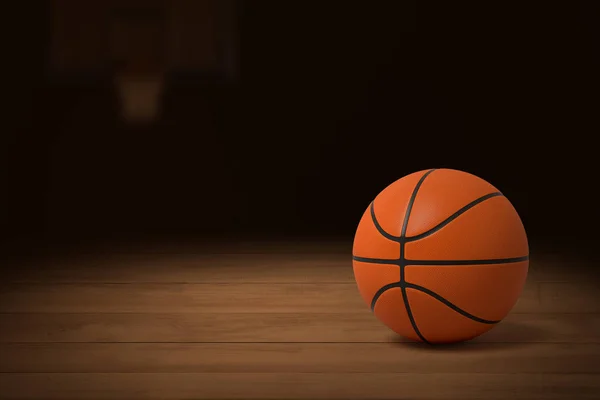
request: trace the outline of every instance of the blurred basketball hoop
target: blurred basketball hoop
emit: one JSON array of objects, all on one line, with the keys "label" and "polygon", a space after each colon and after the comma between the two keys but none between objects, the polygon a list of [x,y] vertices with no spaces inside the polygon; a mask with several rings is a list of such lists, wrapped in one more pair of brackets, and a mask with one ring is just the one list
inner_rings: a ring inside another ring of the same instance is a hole
[{"label": "blurred basketball hoop", "polygon": [[150,123],[156,120],[160,114],[162,95],[164,83],[163,77],[160,73],[150,74],[117,73],[115,77],[115,84],[121,108],[121,115],[124,120],[130,123]]},{"label": "blurred basketball hoop", "polygon": [[164,11],[155,5],[153,7],[118,10],[113,14],[111,26],[112,52],[116,65],[114,80],[115,87],[120,103],[122,117],[126,122],[135,124],[142,123],[150,123],[156,120],[160,115],[164,84],[165,50],[165,28]]},{"label": "blurred basketball hoop", "polygon": [[151,123],[161,116],[162,101],[166,86],[166,77],[176,93],[178,87],[189,83],[206,82],[207,77],[226,82],[233,82],[239,79],[238,70],[239,36],[237,19],[241,13],[234,0],[126,0],[112,1],[52,0],[52,34],[48,70],[52,79],[88,82],[105,81],[109,74],[113,84],[112,88],[123,120],[129,123]]}]

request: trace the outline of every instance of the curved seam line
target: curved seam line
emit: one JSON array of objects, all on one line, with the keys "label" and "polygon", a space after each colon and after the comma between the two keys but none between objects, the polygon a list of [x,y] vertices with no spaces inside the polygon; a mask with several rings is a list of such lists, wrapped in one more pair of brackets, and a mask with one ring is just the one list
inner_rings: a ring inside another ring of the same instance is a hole
[{"label": "curved seam line", "polygon": [[466,205],[437,225],[427,231],[417,235],[405,238],[406,242],[411,242],[419,240],[429,236],[437,232],[456,219],[463,214],[472,209],[477,205],[482,203],[489,199],[496,197],[503,196],[501,192],[495,192],[483,196],[473,201]]},{"label": "curved seam line", "polygon": [[[423,174],[423,175],[419,180],[414,188],[406,208],[405,214],[400,237],[400,263],[405,260],[405,241],[408,224],[413,207],[419,190],[428,176],[436,170],[432,169]],[[406,289],[403,284],[402,289],[403,300],[406,312],[413,329],[419,338],[425,343],[429,344],[428,341],[420,331],[414,317],[406,291]],[[405,282],[405,265],[400,264],[400,282]]]},{"label": "curved seam line", "polygon": [[376,304],[376,303],[380,296],[388,290],[396,287],[400,288],[403,284],[400,282],[392,282],[394,283],[387,284],[378,289],[373,297],[371,304],[371,308],[373,312]]},{"label": "curved seam line", "polygon": [[419,190],[425,180],[435,169],[431,169],[422,176],[416,185],[411,196],[407,207],[400,237],[403,239],[406,239],[406,232],[411,213]]},{"label": "curved seam line", "polygon": [[401,285],[401,290],[403,298],[404,305],[410,322],[415,332],[421,340],[425,343],[429,344],[429,342],[420,331],[417,324],[411,309],[405,285]]},{"label": "curved seam line", "polygon": [[440,295],[424,287],[407,282],[405,284],[405,288],[411,288],[426,294],[434,298],[460,314],[474,321],[486,324],[495,324],[501,321],[492,320],[488,320],[475,316],[460,308],[446,299]]},{"label": "curved seam line", "polygon": [[372,201],[370,206],[370,210],[371,218],[377,230],[381,235],[390,240],[397,242],[399,242],[400,238],[400,237],[395,236],[385,231],[378,221],[374,210],[374,201]]},{"label": "curved seam line", "polygon": [[393,288],[401,288],[403,295],[406,293],[406,288],[410,288],[424,293],[432,297],[456,312],[474,321],[486,324],[496,324],[501,321],[488,320],[475,316],[469,313],[455,305],[448,300],[436,293],[424,287],[407,282],[403,285],[400,281],[382,286],[375,294],[371,303],[371,308],[373,312],[378,299],[387,291]]}]

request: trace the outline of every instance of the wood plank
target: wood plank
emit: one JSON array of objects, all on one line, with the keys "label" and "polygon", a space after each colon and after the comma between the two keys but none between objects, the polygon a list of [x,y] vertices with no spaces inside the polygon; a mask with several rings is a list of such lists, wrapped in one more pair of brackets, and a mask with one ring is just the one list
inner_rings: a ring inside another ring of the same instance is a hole
[{"label": "wood plank", "polygon": [[[47,312],[51,313],[78,312],[221,312],[225,313],[252,312],[326,312],[346,313],[363,312],[365,305],[358,293],[355,283],[312,283],[244,284],[240,283],[224,284],[83,284],[1,284],[0,289],[0,312]],[[540,282],[531,284],[526,287],[513,311],[517,313],[556,312],[594,313],[600,312],[600,295],[594,285],[574,282]]]},{"label": "wood plank", "polygon": [[[313,282],[317,283],[348,282],[354,281],[350,252],[326,253],[286,253],[281,251],[272,253],[230,254],[160,253],[143,252],[131,254],[117,253],[113,254],[87,255],[39,261],[4,272],[3,282],[32,283],[189,283],[264,283],[279,282],[286,283]],[[598,280],[589,264],[579,261],[564,264],[546,257],[537,256],[530,262],[529,281],[538,282],[587,282],[593,279]]]},{"label": "wood plank", "polygon": [[190,372],[215,373],[227,372],[286,373],[290,372],[305,373],[315,372],[326,373],[494,373],[600,373],[600,344],[558,344],[538,343],[523,345],[500,343],[473,343],[435,348],[427,346],[393,342],[387,343],[299,343],[251,343],[125,344],[121,343],[21,344],[0,344],[0,373],[59,373],[85,372],[90,373],[117,372],[122,373],[186,373]]},{"label": "wood plank", "polygon": [[25,268],[19,268],[5,277],[4,282],[29,283],[207,283],[309,283],[354,282],[351,256],[334,254],[328,255],[316,254],[224,254],[209,255],[183,254],[138,254],[128,255],[119,254],[100,257],[90,257],[73,260],[61,260],[32,265]]},{"label": "wood plank", "polygon": [[352,237],[332,238],[312,238],[308,240],[300,238],[270,238],[266,237],[250,240],[246,237],[232,238],[230,234],[223,238],[217,238],[213,235],[204,238],[176,237],[153,237],[122,238],[114,240],[85,240],[74,243],[70,241],[49,242],[45,241],[32,249],[30,240],[25,243],[13,242],[11,247],[15,250],[10,254],[19,254],[29,253],[33,250],[35,255],[40,255],[45,258],[52,257],[60,259],[89,256],[95,258],[106,255],[136,255],[140,254],[157,255],[167,255],[186,254],[191,255],[272,254],[350,254],[352,250]]},{"label": "wood plank", "polygon": [[368,309],[359,295],[355,284],[18,284],[0,287],[0,312],[45,312],[49,313],[88,312],[278,312],[330,312],[351,313]]},{"label": "wood plank", "polygon": [[[360,296],[355,283],[258,284],[226,283],[216,284],[92,284],[4,284],[0,286],[0,312],[65,313],[104,312],[108,313],[121,312],[179,312],[266,313],[270,312],[349,313],[364,312],[367,307]],[[555,312],[555,303],[544,303],[546,307],[541,306],[537,284],[533,283],[523,293],[513,311],[519,313],[542,312]],[[600,312],[600,304],[596,304],[596,295],[580,290],[577,308],[569,309],[570,303],[568,299],[561,302],[561,311],[584,312]],[[586,300],[590,303],[580,307],[581,299]]]},{"label": "wood plank", "polygon": [[[156,257],[145,255],[120,257],[102,262],[41,264],[28,268],[19,268],[11,273],[5,273],[4,282],[27,283],[212,283],[323,283],[354,282],[352,265],[347,256],[297,256],[293,257],[278,255],[269,256],[261,255],[187,256],[181,255],[165,257]],[[587,282],[594,278],[589,269],[582,267],[565,270],[550,265],[547,269],[540,265],[538,269],[530,268],[528,280],[532,282]]]},{"label": "wood plank", "polygon": [[600,294],[599,287],[593,282],[541,282],[539,287],[540,295],[540,309],[547,310],[553,310],[556,312],[596,312],[600,311]]},{"label": "wood plank", "polygon": [[546,255],[541,259],[534,256],[530,262],[530,278],[539,282],[594,282],[597,286],[600,282],[600,275],[597,271],[596,263],[586,260],[556,255]]},{"label": "wood plank", "polygon": [[[268,313],[260,314],[180,313],[168,314],[164,313],[56,314],[0,314],[0,343],[111,342],[355,342],[387,342],[401,339],[376,319],[367,309],[354,314],[342,313]],[[490,331],[473,341],[484,343],[600,343],[600,314],[519,314],[513,313]]]},{"label": "wood plank", "polygon": [[230,373],[124,373],[11,373],[0,375],[0,392],[5,400],[28,399],[62,400],[109,399],[229,399],[383,399],[440,400],[457,399],[468,400],[477,399],[504,400],[508,398],[516,400],[597,399],[600,392],[600,380],[598,374],[477,374],[359,373],[348,374],[340,373]]}]

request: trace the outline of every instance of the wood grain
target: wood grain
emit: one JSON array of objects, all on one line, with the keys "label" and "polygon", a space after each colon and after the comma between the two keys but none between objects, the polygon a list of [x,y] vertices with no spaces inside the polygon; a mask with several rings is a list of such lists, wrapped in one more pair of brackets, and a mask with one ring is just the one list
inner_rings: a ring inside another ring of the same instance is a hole
[{"label": "wood grain", "polygon": [[[238,254],[221,254],[217,245],[211,254],[208,249],[200,248],[198,252],[178,253],[171,249],[148,249],[140,248],[134,253],[104,253],[57,257],[27,263],[4,278],[5,282],[30,283],[210,283],[299,283],[312,282],[317,283],[354,282],[351,258],[351,245],[331,253],[323,253],[325,246],[308,246],[256,247],[249,244],[240,245]],[[556,260],[549,256],[539,255],[530,260],[529,281],[540,282],[590,282],[588,264],[579,260]]]},{"label": "wood grain", "polygon": [[327,252],[327,247],[305,244],[267,252],[260,246],[244,245],[227,254],[213,247],[197,252],[178,253],[177,247],[152,249],[136,252],[120,251],[55,258],[13,269],[0,280],[0,399],[96,399],[340,399],[349,400],[368,399],[453,400],[486,399],[547,400],[600,399],[600,306],[597,282],[588,268],[566,269],[564,260],[538,257],[533,259],[526,288],[511,314],[489,332],[469,342],[451,346],[431,347],[402,340],[376,319],[359,296],[346,250]]},{"label": "wood grain", "polygon": [[481,399],[500,400],[550,400],[571,398],[576,392],[578,400],[597,400],[600,389],[600,381],[597,374],[515,374],[457,373],[441,374],[398,373],[380,372],[347,374],[341,373],[138,373],[26,373],[0,374],[0,393],[9,394],[4,400],[28,399],[65,400],[75,399],[82,400],[126,399],[130,400],[157,399],[329,399],[350,400],[354,399],[469,400]]},{"label": "wood grain", "polygon": [[158,283],[110,284],[23,284],[7,286],[3,285],[0,295],[0,312],[153,312],[186,311],[195,312],[202,311],[223,312],[275,312],[279,311],[298,312],[354,312],[363,305],[354,284],[266,284],[262,283],[250,284],[237,283],[207,284],[162,284]]},{"label": "wood grain", "polygon": [[13,285],[4,289],[0,294],[0,312],[38,312],[57,313],[80,312],[282,312],[330,312],[351,313],[368,308],[358,294],[355,284],[93,284],[29,284]]},{"label": "wood grain", "polygon": [[[246,312],[256,313],[273,312],[309,313],[327,312],[346,313],[363,312],[366,306],[358,294],[356,283],[223,283],[201,284],[165,284],[153,283],[107,284],[84,283],[74,284],[33,284],[3,284],[0,288],[0,312],[39,312],[60,313],[75,312],[212,312],[233,313]],[[552,313],[561,312],[600,313],[598,293],[594,285],[577,282],[532,282],[526,287],[513,311],[517,313]]]},{"label": "wood grain", "polygon": [[529,276],[530,279],[540,282],[584,282],[588,284],[592,283],[598,287],[600,286],[600,276],[591,262],[573,258],[565,258],[549,259],[547,255],[543,261],[531,261],[531,266]]},{"label": "wood grain", "polygon": [[[366,310],[354,314],[342,313],[233,313],[229,314],[211,313],[110,313],[102,314],[84,313],[0,314],[0,343],[113,342],[296,342],[383,342],[396,341],[400,339]],[[511,314],[489,332],[475,339],[476,342],[491,343],[600,343],[600,314],[549,314]]]},{"label": "wood grain", "polygon": [[0,373],[106,373],[154,373],[158,372],[171,373],[250,373],[375,373],[384,371],[391,373],[501,373],[586,373],[600,374],[600,344],[563,344],[541,343],[522,344],[508,343],[474,343],[436,348],[416,344],[390,343],[199,343],[179,343],[175,344],[109,343],[0,344]]},{"label": "wood grain", "polygon": [[598,290],[600,287],[593,282],[589,282],[585,283],[581,282],[544,282],[539,284],[540,309],[545,310],[553,310],[556,312],[595,312],[600,309],[600,294]]},{"label": "wood grain", "polygon": [[5,282],[26,283],[204,283],[309,283],[354,282],[351,258],[348,254],[217,254],[143,254],[126,254],[79,257],[74,259],[61,259],[31,264],[14,272],[5,278]]}]

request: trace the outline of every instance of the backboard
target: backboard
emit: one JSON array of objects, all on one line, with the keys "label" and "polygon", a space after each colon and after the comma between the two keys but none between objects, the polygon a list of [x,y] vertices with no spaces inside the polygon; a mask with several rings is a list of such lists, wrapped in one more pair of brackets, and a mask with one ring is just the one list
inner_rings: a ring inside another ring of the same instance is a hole
[{"label": "backboard", "polygon": [[137,68],[141,68],[142,58],[146,58],[144,63],[160,63],[168,75],[215,76],[228,80],[235,79],[237,71],[236,4],[234,0],[102,0],[52,0],[51,44],[47,62],[49,75],[54,78],[103,76],[124,66],[123,57],[138,54]]},{"label": "backboard", "polygon": [[89,0],[84,2],[76,0],[53,0],[51,43],[48,59],[48,68],[50,79],[88,82],[92,80],[110,80],[114,83],[124,117],[130,122],[149,122],[157,117],[165,80],[183,76],[201,81],[207,77],[228,81],[234,80],[236,76],[235,5],[229,0]]}]

